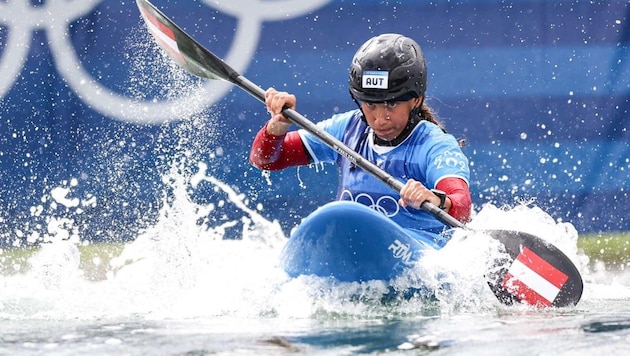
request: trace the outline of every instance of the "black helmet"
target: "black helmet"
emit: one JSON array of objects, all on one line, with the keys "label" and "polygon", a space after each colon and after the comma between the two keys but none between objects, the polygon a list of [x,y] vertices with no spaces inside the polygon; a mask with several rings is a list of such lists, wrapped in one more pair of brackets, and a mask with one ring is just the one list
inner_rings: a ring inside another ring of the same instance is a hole
[{"label": "black helmet", "polygon": [[393,100],[403,97],[409,98],[414,97],[424,97],[427,82],[426,67],[426,62],[420,46],[413,40],[400,34],[383,34],[372,38],[362,45],[355,54],[350,67],[349,82],[350,92],[355,100],[374,102],[380,102]]}]

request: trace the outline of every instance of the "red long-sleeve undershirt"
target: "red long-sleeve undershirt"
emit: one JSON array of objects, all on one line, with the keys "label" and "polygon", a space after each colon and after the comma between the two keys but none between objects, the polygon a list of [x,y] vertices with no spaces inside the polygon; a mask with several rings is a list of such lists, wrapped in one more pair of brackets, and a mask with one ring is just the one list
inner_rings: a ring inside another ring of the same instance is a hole
[{"label": "red long-sleeve undershirt", "polygon": [[472,203],[468,184],[463,179],[455,177],[448,177],[439,181],[435,188],[446,193],[452,204],[447,213],[462,222],[466,222],[470,220],[470,216]]},{"label": "red long-sleeve undershirt", "polygon": [[[300,137],[296,131],[291,131],[283,135],[272,135],[268,133],[266,124],[257,134],[252,145],[249,158],[251,164],[262,170],[274,171],[293,166],[306,165],[311,163]],[[444,191],[451,202],[451,206],[447,213],[460,221],[464,222],[469,221],[472,203],[469,190],[468,185],[464,180],[456,177],[448,177],[439,181],[435,188]]]},{"label": "red long-sleeve undershirt", "polygon": [[310,163],[308,154],[306,152],[301,139],[297,131],[291,131],[283,135],[272,135],[267,132],[267,124],[257,134],[252,145],[249,159],[251,164],[262,170],[274,171],[283,169],[291,166],[306,165]]}]

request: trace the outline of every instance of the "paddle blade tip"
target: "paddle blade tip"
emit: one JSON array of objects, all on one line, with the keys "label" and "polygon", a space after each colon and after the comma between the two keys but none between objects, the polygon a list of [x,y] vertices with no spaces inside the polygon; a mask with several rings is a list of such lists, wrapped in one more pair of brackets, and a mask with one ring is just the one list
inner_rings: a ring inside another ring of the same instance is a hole
[{"label": "paddle blade tip", "polygon": [[511,305],[517,303],[541,307],[568,307],[577,305],[581,298],[583,290],[583,283],[580,273],[568,257],[558,248],[534,235],[517,231],[493,230],[486,233],[502,243],[505,249],[506,255],[494,261],[492,269],[487,275],[488,284],[495,295],[504,305]]}]

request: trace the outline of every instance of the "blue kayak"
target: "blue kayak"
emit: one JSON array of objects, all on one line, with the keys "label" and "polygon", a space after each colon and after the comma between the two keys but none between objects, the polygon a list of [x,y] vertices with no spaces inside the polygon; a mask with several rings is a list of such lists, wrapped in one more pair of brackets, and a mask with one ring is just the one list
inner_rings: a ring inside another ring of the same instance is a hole
[{"label": "blue kayak", "polygon": [[436,235],[426,232],[404,229],[385,216],[359,203],[347,201],[336,201],[320,207],[303,221],[291,236],[281,254],[281,266],[289,276],[312,275],[323,277],[331,277],[340,282],[364,282],[372,280],[391,280],[399,276],[415,262],[419,260],[426,250],[440,248],[436,241]]}]

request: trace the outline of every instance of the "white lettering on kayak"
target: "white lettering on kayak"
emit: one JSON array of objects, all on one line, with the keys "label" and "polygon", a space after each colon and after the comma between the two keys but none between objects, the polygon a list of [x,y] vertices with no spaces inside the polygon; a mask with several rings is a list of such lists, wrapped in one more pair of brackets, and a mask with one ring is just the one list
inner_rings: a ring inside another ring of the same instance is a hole
[{"label": "white lettering on kayak", "polygon": [[410,262],[412,252],[409,244],[404,244],[400,241],[396,239],[387,249],[392,251],[395,258],[400,259],[406,262]]}]

